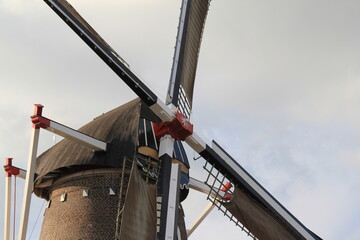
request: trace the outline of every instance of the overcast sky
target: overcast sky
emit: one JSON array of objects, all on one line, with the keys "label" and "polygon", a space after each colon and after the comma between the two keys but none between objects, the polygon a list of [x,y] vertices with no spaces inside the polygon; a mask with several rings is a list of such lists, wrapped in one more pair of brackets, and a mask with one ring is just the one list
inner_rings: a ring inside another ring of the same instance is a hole
[{"label": "overcast sky", "polygon": [[[222,146],[273,195],[306,226],[324,239],[360,239],[360,33],[360,2],[356,0],[303,0],[299,1],[279,0],[266,1],[252,0],[212,0],[203,38],[194,95],[193,120],[197,132],[209,143],[214,139]],[[30,140],[31,125],[29,118],[33,111],[33,103],[45,104],[44,116],[77,129],[95,117],[135,98],[133,93],[42,0],[0,0],[0,158],[13,157],[15,165],[25,168]],[[78,0],[71,2],[88,21],[129,64],[132,70],[164,100],[170,72],[181,0],[124,0],[120,1]],[[246,239],[229,221],[214,211],[190,239]],[[188,224],[201,210],[202,206],[196,193],[191,193],[184,207]],[[39,154],[57,141],[52,134],[42,131],[40,139]],[[43,201],[35,198],[31,214],[29,228],[30,233],[42,207]],[[38,239],[41,222],[40,216],[31,239]],[[23,182],[19,178],[17,199],[20,204]],[[4,177],[0,185],[0,196],[4,195]],[[0,198],[0,217],[3,212],[4,199]],[[191,172],[196,173],[202,168],[194,164]],[[2,237],[3,221],[1,217],[0,222]]]}]

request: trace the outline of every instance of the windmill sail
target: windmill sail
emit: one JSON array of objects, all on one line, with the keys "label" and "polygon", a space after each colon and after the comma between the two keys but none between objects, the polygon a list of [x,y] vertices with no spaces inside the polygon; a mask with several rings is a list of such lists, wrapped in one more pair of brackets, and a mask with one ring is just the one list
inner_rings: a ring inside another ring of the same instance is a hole
[{"label": "windmill sail", "polygon": [[128,65],[92,27],[85,20],[66,0],[43,0],[49,5],[74,31],[111,69],[140,97],[147,105],[151,106],[157,102],[157,97],[128,67]]},{"label": "windmill sail", "polygon": [[[224,212],[224,214],[237,224],[242,223],[241,228],[255,239],[277,240],[286,239],[320,240],[322,239],[307,228],[281,204],[242,167],[226,152],[214,141],[211,147],[206,145],[204,149],[198,152],[207,162],[204,168],[209,174],[206,183],[212,190],[209,194],[208,199],[218,206],[218,209]],[[224,192],[220,192],[224,187],[231,196],[228,200],[218,201]],[[226,184],[229,181],[235,185],[235,190],[231,191]]]},{"label": "windmill sail", "polygon": [[256,200],[254,199],[242,189],[240,187],[236,187],[233,194],[232,199],[228,202],[222,203],[225,208],[238,220],[255,236],[259,239],[276,240],[286,239],[289,240],[295,240],[300,238],[288,228],[268,210],[263,206],[261,204],[257,204]]},{"label": "windmill sail", "polygon": [[177,38],[171,74],[167,96],[166,103],[169,104],[171,103],[178,108],[180,112],[189,118],[191,113],[193,93],[194,84],[201,41],[210,0],[183,0],[179,22]]}]

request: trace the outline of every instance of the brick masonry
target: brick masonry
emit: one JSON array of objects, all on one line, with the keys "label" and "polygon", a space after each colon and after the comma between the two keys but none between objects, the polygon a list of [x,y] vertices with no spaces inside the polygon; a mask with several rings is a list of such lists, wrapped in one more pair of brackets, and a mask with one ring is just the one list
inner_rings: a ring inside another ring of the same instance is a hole
[{"label": "brick masonry", "polygon": [[[95,239],[105,239],[107,240],[114,239],[116,228],[116,218],[118,210],[121,175],[121,169],[99,169],[95,170],[90,170],[76,173],[61,178],[56,181],[50,190],[50,200],[49,205],[45,212],[40,240],[58,239],[66,240]],[[67,195],[65,201],[60,201],[62,193]],[[88,190],[88,196],[83,196],[83,190]],[[115,195],[110,195],[110,187],[115,193]]]}]

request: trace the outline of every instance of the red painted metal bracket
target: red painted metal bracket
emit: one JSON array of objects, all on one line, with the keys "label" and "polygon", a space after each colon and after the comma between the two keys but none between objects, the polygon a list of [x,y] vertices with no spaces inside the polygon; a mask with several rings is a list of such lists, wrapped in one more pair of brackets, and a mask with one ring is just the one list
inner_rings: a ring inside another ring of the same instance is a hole
[{"label": "red painted metal bracket", "polygon": [[33,116],[32,115],[31,120],[36,129],[42,128],[46,129],[46,128],[50,127],[50,120],[44,117],[40,116]]},{"label": "red painted metal bracket", "polygon": [[155,134],[155,136],[159,139],[163,136],[167,134],[171,135],[175,140],[180,140],[184,141],[188,136],[192,135],[193,131],[193,126],[186,117],[186,116],[176,111],[175,114],[175,118],[171,121],[157,123],[153,123]]},{"label": "red painted metal bracket", "polygon": [[221,188],[221,191],[225,192],[225,194],[224,199],[226,200],[230,200],[232,196],[232,194],[228,193],[233,186],[234,185],[229,182],[228,182],[224,185],[225,186]]},{"label": "red painted metal bracket", "polygon": [[107,143],[103,141],[97,139],[75,130],[64,125],[58,123],[50,119],[43,117],[42,114],[43,105],[39,104],[35,104],[34,116],[31,116],[31,120],[33,124],[33,128],[37,129],[42,128],[66,138],[85,144],[97,150],[106,151],[107,149]]},{"label": "red painted metal bracket", "polygon": [[6,171],[6,175],[7,177],[11,177],[12,175],[16,175],[15,176],[19,174],[20,173],[20,169],[16,167],[7,165],[4,165],[4,170]]},{"label": "red painted metal bracket", "polygon": [[42,111],[44,106],[40,104],[34,104],[35,108],[34,106],[34,115],[32,116],[31,117],[33,123],[32,127],[36,129],[38,129],[42,127],[43,126],[39,125],[39,122],[34,120],[35,119],[42,116]]},{"label": "red painted metal bracket", "polygon": [[4,169],[6,173],[6,177],[11,177],[12,175],[16,175],[15,176],[19,174],[20,173],[20,169],[16,167],[12,166],[12,158],[6,158],[6,165],[4,165]]}]

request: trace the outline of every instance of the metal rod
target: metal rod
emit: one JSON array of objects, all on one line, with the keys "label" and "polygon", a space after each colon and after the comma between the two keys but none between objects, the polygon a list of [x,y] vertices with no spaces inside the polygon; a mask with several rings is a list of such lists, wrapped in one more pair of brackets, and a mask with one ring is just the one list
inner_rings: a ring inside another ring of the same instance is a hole
[{"label": "metal rod", "polygon": [[34,176],[36,164],[36,159],[38,144],[40,129],[38,128],[33,127],[32,135],[31,140],[28,161],[26,176],[25,186],[24,190],[22,210],[21,215],[19,232],[18,239],[21,240],[25,240],[28,222],[29,212],[30,211],[31,195],[33,190],[33,186]]}]

